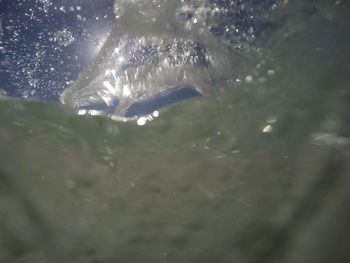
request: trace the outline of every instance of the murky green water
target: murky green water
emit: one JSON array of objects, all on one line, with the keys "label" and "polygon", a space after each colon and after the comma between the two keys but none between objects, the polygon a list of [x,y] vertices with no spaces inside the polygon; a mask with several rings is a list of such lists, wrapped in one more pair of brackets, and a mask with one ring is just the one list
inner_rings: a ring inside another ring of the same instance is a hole
[{"label": "murky green water", "polygon": [[348,247],[350,228],[349,193],[350,121],[350,50],[349,46],[350,34],[349,5],[341,1],[337,4],[319,1],[315,15],[300,11],[297,4],[292,5],[280,27],[268,33],[258,41],[257,46],[267,50],[265,57],[250,57],[247,62],[248,78],[242,77],[242,83],[214,97],[202,98],[181,103],[161,112],[160,117],[142,127],[132,123],[114,122],[103,118],[81,117],[59,106],[5,99],[0,102],[0,262],[350,262]]}]

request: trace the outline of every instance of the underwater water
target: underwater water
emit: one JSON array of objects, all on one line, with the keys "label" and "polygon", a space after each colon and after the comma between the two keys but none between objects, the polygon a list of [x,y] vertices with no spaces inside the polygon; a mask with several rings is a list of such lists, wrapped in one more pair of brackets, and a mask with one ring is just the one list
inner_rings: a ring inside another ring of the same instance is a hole
[{"label": "underwater water", "polygon": [[[2,96],[0,102],[0,262],[236,262],[350,262],[348,249],[350,228],[349,192],[350,174],[350,49],[350,5],[345,1],[281,1],[272,18],[275,25],[264,31],[250,43],[251,38],[242,40],[248,47],[214,67],[210,80],[222,81],[219,72],[232,73],[235,81],[223,89],[167,106],[137,122],[121,122],[98,116],[80,115],[69,106],[57,103]],[[203,70],[196,68],[190,83],[211,89],[201,79]],[[101,76],[96,69],[91,75]],[[221,58],[219,51],[212,53]],[[51,1],[39,0],[47,4]]]}]

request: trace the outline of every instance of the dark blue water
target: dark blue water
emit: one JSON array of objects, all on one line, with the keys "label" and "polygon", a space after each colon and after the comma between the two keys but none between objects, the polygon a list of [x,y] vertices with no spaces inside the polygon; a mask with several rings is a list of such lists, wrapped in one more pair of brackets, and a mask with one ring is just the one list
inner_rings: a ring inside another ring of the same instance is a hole
[{"label": "dark blue water", "polygon": [[163,108],[168,105],[188,99],[198,97],[202,94],[194,88],[190,86],[186,86],[179,89],[175,89],[166,94],[161,95],[149,100],[134,103],[130,106],[126,112],[125,117],[129,117],[138,116],[151,113],[158,109]]},{"label": "dark blue water", "polygon": [[[32,97],[50,101],[57,101],[60,94],[70,81],[75,80],[80,72],[87,67],[94,57],[89,50],[100,43],[99,31],[109,32],[115,22],[115,16],[112,9],[114,0],[101,0],[97,1],[91,0],[76,0],[72,1],[62,0],[52,1],[52,5],[46,5],[41,1],[31,0],[27,1],[19,0],[5,0],[0,2],[0,11],[3,33],[1,45],[4,51],[0,55],[0,79],[1,87],[9,96]],[[65,46],[59,45],[53,40],[55,32],[65,30],[70,32],[74,39],[71,43]]]}]

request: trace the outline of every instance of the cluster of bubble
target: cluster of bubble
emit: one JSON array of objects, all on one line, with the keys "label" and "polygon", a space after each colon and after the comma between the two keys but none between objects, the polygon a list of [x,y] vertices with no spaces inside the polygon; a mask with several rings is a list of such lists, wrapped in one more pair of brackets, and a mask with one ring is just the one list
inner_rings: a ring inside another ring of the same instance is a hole
[{"label": "cluster of bubble", "polygon": [[[263,26],[268,25],[263,22],[264,15],[272,9],[277,8],[278,0],[200,0],[154,0],[150,1],[140,0],[118,0],[115,4],[115,12],[121,21],[132,21],[134,17],[138,17],[144,26],[158,24],[154,28],[160,32],[163,26],[163,32],[170,34],[179,32],[186,33],[195,38],[200,39],[200,35],[205,36],[200,40],[204,40],[211,35],[217,38],[225,39],[230,44],[242,41],[252,41],[263,30]],[[132,12],[137,12],[138,16],[134,16]]]},{"label": "cluster of bubble", "polygon": [[[110,24],[115,23],[115,19],[112,10],[104,10],[91,7],[99,4],[93,0],[90,4],[79,1],[64,1],[42,0],[29,1],[16,0],[3,2],[0,12],[3,28],[3,36],[0,45],[0,54],[1,58],[0,71],[1,77],[6,79],[3,84],[3,89],[7,91],[8,95],[29,98],[34,97],[47,100],[56,101],[62,91],[92,59],[99,50],[101,41],[111,27]],[[107,6],[107,2],[102,1],[102,5]]]}]

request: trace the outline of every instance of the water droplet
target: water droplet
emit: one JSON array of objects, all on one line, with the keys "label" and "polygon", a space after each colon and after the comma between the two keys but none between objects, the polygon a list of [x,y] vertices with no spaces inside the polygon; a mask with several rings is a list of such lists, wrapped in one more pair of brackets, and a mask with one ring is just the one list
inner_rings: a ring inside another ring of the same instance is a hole
[{"label": "water droplet", "polygon": [[146,124],[147,120],[147,118],[145,117],[140,117],[137,121],[137,125],[142,126]]},{"label": "water droplet", "polygon": [[154,111],[153,114],[154,117],[159,117],[159,112],[158,111]]},{"label": "water droplet", "polygon": [[275,71],[273,69],[269,69],[267,72],[268,75],[271,76],[275,75]]},{"label": "water droplet", "polygon": [[66,187],[70,189],[74,188],[75,186],[75,182],[72,180],[67,180],[65,183]]},{"label": "water droplet", "polygon": [[271,116],[265,121],[269,124],[272,124],[277,122],[277,117],[275,116]]},{"label": "water droplet", "polygon": [[270,125],[265,125],[267,126],[263,127],[262,132],[265,133],[271,133],[273,131],[273,127]]},{"label": "water droplet", "polygon": [[249,75],[245,77],[245,81],[248,83],[251,83],[253,81],[253,77],[250,75]]}]

